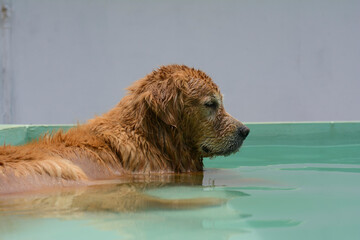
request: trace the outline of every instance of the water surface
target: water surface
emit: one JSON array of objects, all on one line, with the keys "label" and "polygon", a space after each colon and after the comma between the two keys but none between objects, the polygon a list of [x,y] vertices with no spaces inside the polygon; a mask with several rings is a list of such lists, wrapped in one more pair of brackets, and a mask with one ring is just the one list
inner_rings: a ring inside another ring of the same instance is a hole
[{"label": "water surface", "polygon": [[[206,171],[202,174],[121,180],[88,189],[69,189],[42,194],[10,197],[1,200],[0,225],[0,240],[25,239],[89,239],[233,239],[285,239],[315,239],[360,239],[360,145],[356,144],[326,146],[267,145],[261,146],[244,146],[239,153],[225,158],[221,157],[205,161]],[[138,193],[161,199],[200,198],[228,199],[226,203],[208,207],[185,209],[166,209],[148,204],[146,198],[139,208],[132,208],[140,198],[132,192]],[[112,204],[117,200],[122,207],[115,209]],[[131,191],[127,198],[124,193]]]}]

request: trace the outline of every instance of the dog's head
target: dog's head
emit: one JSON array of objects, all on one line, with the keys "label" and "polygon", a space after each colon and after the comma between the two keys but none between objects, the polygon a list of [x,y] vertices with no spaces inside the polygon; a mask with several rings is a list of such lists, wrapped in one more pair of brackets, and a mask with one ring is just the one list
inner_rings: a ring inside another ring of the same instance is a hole
[{"label": "dog's head", "polygon": [[249,133],[249,129],[239,121],[234,118],[225,111],[223,103],[223,98],[216,84],[202,71],[184,66],[176,65],[171,65],[162,67],[143,78],[130,88],[132,94],[141,95],[146,102],[149,110],[156,116],[156,120],[167,126],[167,128],[177,132],[178,141],[184,141],[194,151],[202,157],[209,157],[219,155],[228,155],[238,151],[244,140]]}]

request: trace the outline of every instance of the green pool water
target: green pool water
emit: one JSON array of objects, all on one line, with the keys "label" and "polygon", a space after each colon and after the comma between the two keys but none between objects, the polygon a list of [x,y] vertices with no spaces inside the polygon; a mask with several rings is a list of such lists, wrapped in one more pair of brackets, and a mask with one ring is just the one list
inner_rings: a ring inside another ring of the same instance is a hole
[{"label": "green pool water", "polygon": [[[144,185],[139,181],[112,182],[103,186],[115,192],[125,186],[143,186],[141,190],[150,195],[168,199],[208,197],[228,199],[226,203],[216,206],[184,210],[149,209],[138,211],[88,211],[73,207],[66,207],[69,196],[83,194],[75,191],[65,194],[56,191],[44,196],[25,196],[36,200],[19,202],[24,204],[17,208],[13,207],[22,196],[3,199],[0,215],[0,240],[21,239],[103,239],[250,239],[282,239],[286,240],[307,239],[360,239],[360,123],[284,123],[280,124],[247,124],[251,129],[251,134],[241,150],[234,155],[205,160],[206,169],[203,175],[186,175],[183,180],[153,179]],[[21,144],[56,126],[0,126],[0,141],[16,144]],[[92,193],[100,195],[105,193],[99,188]]]}]

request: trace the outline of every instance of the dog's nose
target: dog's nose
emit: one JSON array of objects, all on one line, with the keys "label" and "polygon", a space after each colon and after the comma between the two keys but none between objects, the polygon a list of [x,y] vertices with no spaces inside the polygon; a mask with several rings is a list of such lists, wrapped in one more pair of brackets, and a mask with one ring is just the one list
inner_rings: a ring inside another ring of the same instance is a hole
[{"label": "dog's nose", "polygon": [[242,125],[242,126],[238,128],[238,135],[239,135],[243,138],[245,139],[248,135],[250,131],[250,129],[244,125]]}]

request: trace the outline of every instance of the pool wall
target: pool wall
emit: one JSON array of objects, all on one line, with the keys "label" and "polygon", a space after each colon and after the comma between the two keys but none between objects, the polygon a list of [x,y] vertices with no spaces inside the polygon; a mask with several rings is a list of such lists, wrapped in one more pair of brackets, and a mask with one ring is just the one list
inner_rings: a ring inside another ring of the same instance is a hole
[{"label": "pool wall", "polygon": [[[356,144],[360,143],[360,122],[315,122],[293,123],[245,123],[251,130],[250,134],[244,144],[245,146],[264,145],[301,145],[305,146],[314,145],[320,146],[324,145],[343,144]],[[0,125],[0,144],[22,145],[23,144],[37,138],[47,132],[56,131],[60,129],[67,130],[75,125]]]}]

